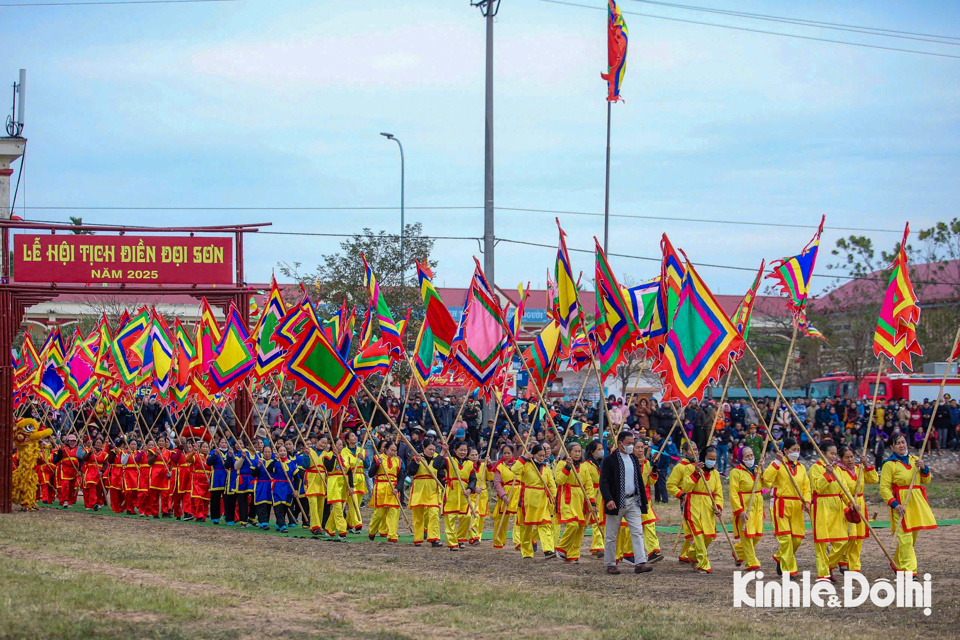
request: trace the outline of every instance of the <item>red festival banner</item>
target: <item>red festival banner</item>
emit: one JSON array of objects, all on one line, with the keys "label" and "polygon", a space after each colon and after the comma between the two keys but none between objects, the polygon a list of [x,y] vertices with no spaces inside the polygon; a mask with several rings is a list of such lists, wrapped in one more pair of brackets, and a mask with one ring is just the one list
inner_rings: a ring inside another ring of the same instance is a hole
[{"label": "red festival banner", "polygon": [[56,235],[16,234],[14,238],[14,281],[21,282],[87,283],[222,284],[231,284],[233,280],[233,239],[226,237],[138,236]]}]

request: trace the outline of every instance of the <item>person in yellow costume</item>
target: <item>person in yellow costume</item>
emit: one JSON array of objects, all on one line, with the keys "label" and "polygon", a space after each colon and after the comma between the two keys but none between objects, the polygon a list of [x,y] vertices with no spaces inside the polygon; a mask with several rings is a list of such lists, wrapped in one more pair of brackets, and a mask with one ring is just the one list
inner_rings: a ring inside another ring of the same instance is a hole
[{"label": "person in yellow costume", "polygon": [[346,538],[347,528],[347,522],[344,516],[344,506],[353,499],[349,491],[349,487],[345,473],[347,473],[342,454],[344,447],[343,439],[337,438],[332,445],[332,449],[324,452],[320,457],[326,471],[326,501],[329,506],[329,515],[326,522],[326,533],[331,536],[337,535],[341,539]]},{"label": "person in yellow costume", "polygon": [[[759,471],[756,464],[756,454],[752,448],[744,447],[741,451],[739,464],[731,470],[729,477],[729,498],[733,514],[734,537],[737,541],[734,547],[738,559],[746,564],[746,571],[758,570],[761,566],[755,551],[756,542],[763,536],[763,498],[757,478]],[[757,491],[752,493],[756,483]],[[753,499],[751,504],[751,494],[753,494]]]},{"label": "person in yellow costume", "polygon": [[694,464],[694,472],[684,477],[681,483],[681,488],[686,496],[684,511],[684,518],[692,541],[691,546],[692,560],[695,560],[698,573],[708,574],[712,572],[708,554],[708,548],[717,535],[716,517],[720,515],[724,502],[722,487],[719,474],[715,469],[717,458],[716,448],[711,445],[704,449],[698,462]]},{"label": "person in yellow costume", "polygon": [[[493,545],[495,549],[504,547],[511,518],[517,513],[520,499],[520,483],[516,476],[511,469],[516,460],[514,456],[514,448],[510,445],[504,445],[501,450],[499,459],[492,469],[494,489],[498,497],[493,511],[494,527],[494,536]],[[514,534],[515,544],[519,544],[517,527],[514,525]]]},{"label": "person in yellow costume", "polygon": [[327,472],[322,460],[322,455],[330,449],[329,439],[325,436],[320,436],[315,446],[307,447],[307,453],[309,464],[305,471],[305,495],[308,499],[310,520],[310,531],[315,536],[319,536],[322,532],[322,519],[326,501]]},{"label": "person in yellow costume", "polygon": [[[858,515],[851,515],[852,522],[843,523],[846,530],[850,532],[845,543],[834,545],[830,558],[830,566],[839,566],[841,571],[860,571],[861,566],[860,559],[863,540],[869,536],[863,518],[867,518],[867,508],[864,496],[865,484],[879,484],[879,475],[875,468],[864,460],[857,464],[857,457],[853,449],[841,445],[838,454],[838,461],[834,472],[844,484],[859,506]],[[848,506],[847,511],[852,511]]]},{"label": "person in yellow costume", "polygon": [[546,451],[542,445],[534,444],[530,449],[531,460],[521,456],[514,464],[512,470],[518,477],[522,484],[520,506],[517,517],[522,557],[531,560],[534,556],[534,530],[538,535],[546,559],[552,559],[557,557],[555,550],[553,521],[551,515],[550,496],[556,495],[556,485],[549,467],[545,463]]},{"label": "person in yellow costume", "polygon": [[[645,548],[648,550],[646,562],[654,563],[664,559],[661,551],[659,538],[656,529],[656,524],[659,520],[653,509],[653,501],[650,494],[650,487],[656,484],[658,477],[657,470],[652,467],[651,461],[647,458],[645,449],[637,445],[634,449],[634,454],[641,467],[641,472],[644,483],[647,499],[648,511],[643,516],[643,532]],[[629,525],[623,520],[617,539],[617,562],[624,558],[631,562],[635,561],[633,544]]]},{"label": "person in yellow costume", "polygon": [[375,456],[371,463],[370,475],[374,480],[372,500],[372,504],[374,511],[370,521],[369,530],[369,537],[371,541],[381,529],[381,525],[385,520],[387,531],[387,541],[394,543],[398,542],[399,512],[401,507],[395,488],[397,484],[401,466],[401,462],[397,454],[397,446],[395,442],[389,440],[384,447],[384,455]]},{"label": "person in yellow costume", "polygon": [[354,432],[348,431],[345,437],[346,445],[342,451],[341,456],[345,469],[350,471],[352,475],[352,483],[348,483],[356,499],[348,501],[347,520],[347,527],[357,533],[361,531],[363,526],[361,516],[357,508],[361,503],[366,492],[365,467],[366,450],[358,447],[358,438]]},{"label": "person in yellow costume", "polygon": [[[891,457],[884,461],[881,467],[879,487],[880,496],[889,505],[891,526],[897,537],[897,546],[894,557],[896,564],[890,567],[895,571],[907,571],[917,574],[917,561],[914,547],[919,530],[937,529],[937,523],[926,496],[926,486],[930,484],[932,475],[929,468],[922,459],[909,454],[906,439],[901,433],[894,437]],[[919,470],[914,487],[910,491],[910,485],[915,469]]]},{"label": "person in yellow costume", "polygon": [[[585,473],[589,478],[589,482],[583,482],[588,488],[588,493],[591,492],[590,486],[592,485],[592,493],[594,502],[599,495],[599,470],[603,457],[602,443],[596,439],[587,444],[585,452]],[[599,558],[603,558],[605,543],[604,537],[605,533],[606,514],[603,508],[597,509],[600,520],[599,526],[595,523],[591,525],[592,531],[590,553]]]},{"label": "person in yellow costume", "polygon": [[472,462],[467,459],[468,445],[461,440],[456,440],[452,448],[445,441],[441,446],[444,455],[439,455],[434,458],[433,465],[440,480],[445,482],[445,486],[442,511],[444,516],[447,545],[450,552],[463,548],[468,540],[471,522],[469,499],[476,488],[477,476]]},{"label": "person in yellow costume", "polygon": [[827,460],[826,465],[822,459],[812,465],[808,473],[812,491],[812,506],[811,517],[815,548],[818,580],[836,581],[831,571],[838,566],[830,563],[830,545],[843,546],[847,540],[847,523],[844,513],[844,509],[848,502],[842,491],[835,466],[838,459],[838,451],[835,443],[829,442],[820,447]]},{"label": "person in yellow costume", "polygon": [[409,503],[411,508],[414,533],[414,546],[420,546],[424,539],[424,531],[426,530],[427,541],[434,547],[442,546],[440,539],[440,523],[439,516],[440,510],[441,488],[427,466],[433,463],[436,453],[436,444],[432,441],[426,440],[423,447],[423,455],[414,455],[407,475],[412,478]]},{"label": "person in yellow costume", "polygon": [[800,446],[794,438],[789,437],[784,440],[782,450],[775,451],[776,459],[763,473],[763,487],[774,489],[773,508],[774,531],[779,547],[773,558],[777,565],[777,574],[788,573],[793,576],[798,573],[795,555],[805,537],[803,512],[810,510],[811,492],[809,478],[803,465],[799,464]]},{"label": "person in yellow costume", "polygon": [[592,520],[590,513],[595,501],[595,493],[589,471],[592,465],[581,460],[583,451],[580,444],[574,443],[568,449],[570,459],[558,463],[556,476],[557,494],[558,523],[566,526],[556,545],[556,553],[567,562],[578,563],[581,553],[581,547],[587,522]]},{"label": "person in yellow costume", "polygon": [[[696,443],[688,439],[682,444],[682,459],[671,471],[666,483],[667,493],[679,500],[682,514],[686,512],[686,493],[682,488],[682,484],[694,472],[699,452]],[[678,560],[682,563],[693,563],[697,562],[692,556],[692,536],[685,518],[681,518],[681,531],[684,537]]]},{"label": "person in yellow costume", "polygon": [[493,480],[493,473],[490,469],[489,458],[481,463],[479,459],[479,450],[470,446],[468,456],[477,471],[477,483],[476,492],[471,495],[471,503],[476,514],[470,528],[469,543],[474,546],[479,543],[483,532],[484,522],[489,513],[489,503],[488,482]]}]

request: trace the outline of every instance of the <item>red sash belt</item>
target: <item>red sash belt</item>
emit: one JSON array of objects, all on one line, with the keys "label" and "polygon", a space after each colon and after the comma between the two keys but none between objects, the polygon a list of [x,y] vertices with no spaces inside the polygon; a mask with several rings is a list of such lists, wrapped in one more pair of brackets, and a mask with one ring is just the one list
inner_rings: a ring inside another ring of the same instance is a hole
[{"label": "red sash belt", "polygon": [[802,501],[800,497],[792,497],[777,496],[777,506],[778,516],[782,518],[785,517],[785,501],[789,500],[793,500]]}]

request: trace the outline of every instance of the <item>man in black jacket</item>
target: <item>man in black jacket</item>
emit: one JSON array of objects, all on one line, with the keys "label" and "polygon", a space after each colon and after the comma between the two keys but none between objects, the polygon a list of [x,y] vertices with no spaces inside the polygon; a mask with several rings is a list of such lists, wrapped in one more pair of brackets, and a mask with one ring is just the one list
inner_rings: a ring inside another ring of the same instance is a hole
[{"label": "man in black jacket", "polygon": [[621,573],[616,564],[616,544],[621,521],[625,519],[630,529],[636,560],[635,573],[651,572],[653,568],[646,563],[647,556],[644,544],[642,519],[647,510],[647,499],[641,471],[641,462],[634,454],[634,436],[629,431],[621,431],[617,437],[617,449],[601,462],[599,485],[606,516],[604,562],[607,573],[615,575]]}]

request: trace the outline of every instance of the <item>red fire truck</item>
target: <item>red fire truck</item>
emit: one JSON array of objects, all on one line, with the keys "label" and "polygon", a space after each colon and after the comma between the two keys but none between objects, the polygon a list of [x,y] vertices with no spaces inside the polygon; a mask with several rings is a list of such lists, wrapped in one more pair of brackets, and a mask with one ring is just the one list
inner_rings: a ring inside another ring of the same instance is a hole
[{"label": "red fire truck", "polygon": [[[880,375],[879,382],[878,400],[900,399],[904,398],[921,402],[925,399],[936,400],[946,363],[933,363],[925,366],[924,373],[906,374],[892,373]],[[876,373],[866,374],[857,387],[854,377],[845,372],[834,372],[822,378],[814,379],[808,386],[807,398],[818,399],[848,396],[852,398],[872,398],[875,391]],[[954,398],[960,398],[960,379],[957,375],[955,365],[951,365],[951,375],[947,377],[944,392]]]}]

